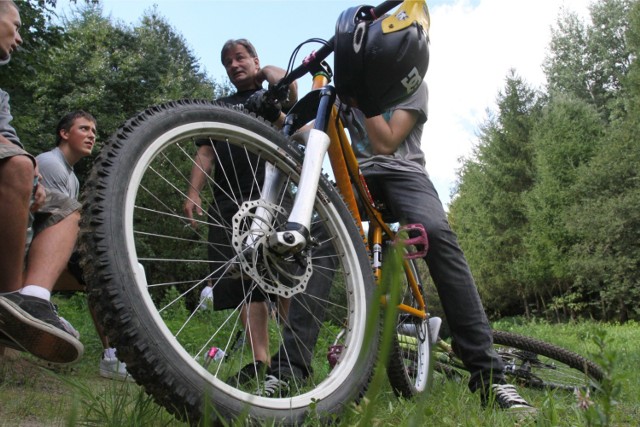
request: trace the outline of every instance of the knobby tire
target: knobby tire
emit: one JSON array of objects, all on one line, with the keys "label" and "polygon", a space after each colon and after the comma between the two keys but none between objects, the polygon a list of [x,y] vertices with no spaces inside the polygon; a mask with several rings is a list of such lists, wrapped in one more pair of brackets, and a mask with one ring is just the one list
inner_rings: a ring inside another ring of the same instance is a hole
[{"label": "knobby tire", "polygon": [[[250,194],[231,195],[239,213],[243,201],[259,199],[260,181],[253,168],[260,162],[271,161],[287,178],[276,204],[264,204],[279,222],[285,217],[296,193],[302,158],[301,147],[291,144],[283,135],[262,120],[235,108],[205,101],[183,100],[152,107],[126,122],[104,146],[97,158],[82,195],[84,207],[80,243],[89,298],[116,352],[136,381],[159,403],[176,416],[191,423],[225,422],[241,417],[287,425],[301,424],[313,409],[317,417],[331,417],[364,393],[377,355],[377,322],[367,322],[373,301],[373,280],[368,256],[354,220],[335,189],[325,177],[321,179],[314,206],[312,234],[318,229],[316,245],[296,260],[281,258],[255,248],[257,259],[252,271],[291,297],[287,286],[302,281],[299,268],[313,270],[312,277],[327,285],[319,290],[310,285],[292,298],[290,313],[312,312],[309,307],[323,306],[322,315],[307,315],[319,327],[317,345],[311,348],[313,369],[305,380],[292,381],[289,396],[271,398],[257,395],[262,383],[240,384],[234,373],[252,360],[248,336],[239,319],[239,309],[214,311],[198,298],[204,285],[232,278],[259,293],[259,287],[247,277],[236,257],[212,260],[210,251],[229,251],[208,240],[206,229],[219,228],[230,236],[247,231],[255,207],[245,207],[242,219],[229,222],[219,218],[213,189],[218,185],[210,180],[202,193],[204,215],[196,218],[200,224],[194,231],[181,211],[196,150],[195,140],[224,141],[237,148],[238,157],[250,159],[251,169],[243,175],[255,176]],[[268,321],[272,355],[280,348],[286,320],[274,314]],[[343,350],[334,368],[327,362],[327,348],[335,343]],[[223,358],[205,362],[207,353],[215,346],[226,352]],[[225,178],[241,174],[230,166]],[[234,184],[225,191],[234,192]]]}]

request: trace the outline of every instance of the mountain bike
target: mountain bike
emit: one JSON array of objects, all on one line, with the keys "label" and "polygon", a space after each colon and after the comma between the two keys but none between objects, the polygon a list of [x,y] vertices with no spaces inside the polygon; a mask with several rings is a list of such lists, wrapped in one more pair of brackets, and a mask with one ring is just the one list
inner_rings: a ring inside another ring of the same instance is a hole
[{"label": "mountain bike", "polygon": [[[241,417],[287,424],[301,424],[311,412],[328,419],[364,394],[378,356],[380,324],[374,314],[380,306],[396,309],[396,321],[387,371],[394,392],[407,397],[426,391],[430,376],[432,343],[438,342],[435,322],[430,324],[424,288],[413,260],[424,256],[429,241],[424,228],[410,224],[396,228],[369,196],[337,110],[335,89],[330,85],[331,70],[325,60],[334,48],[330,39],[265,95],[277,98],[290,83],[308,73],[313,76],[313,89],[289,110],[282,131],[241,108],[197,100],[182,100],[151,107],[125,123],[107,142],[97,157],[82,195],[84,207],[80,243],[90,300],[130,374],[155,400],[181,419],[196,423],[202,420],[229,420]],[[311,358],[303,378],[291,378],[286,395],[266,396],[258,371],[255,379],[240,378],[238,371],[254,360],[249,343],[252,330],[242,330],[241,305],[227,310],[203,310],[199,296],[202,288],[229,279],[239,281],[248,291],[269,294],[276,301],[288,301],[288,312],[274,314],[268,325],[271,354],[280,354],[285,365],[295,352]],[[219,156],[232,151],[230,166],[224,169],[224,185],[211,179],[201,195],[203,215],[195,229],[181,211],[197,153],[196,141],[208,141]],[[402,252],[399,302],[392,297],[393,292],[375,295],[384,265],[382,255],[391,246]],[[216,196],[221,192],[235,203],[232,219],[222,214]],[[377,17],[402,3],[390,0],[373,9]],[[207,238],[211,229],[223,231],[228,238],[225,244]],[[326,152],[330,160],[332,177],[321,174]],[[299,131],[312,121],[313,129]]]}]

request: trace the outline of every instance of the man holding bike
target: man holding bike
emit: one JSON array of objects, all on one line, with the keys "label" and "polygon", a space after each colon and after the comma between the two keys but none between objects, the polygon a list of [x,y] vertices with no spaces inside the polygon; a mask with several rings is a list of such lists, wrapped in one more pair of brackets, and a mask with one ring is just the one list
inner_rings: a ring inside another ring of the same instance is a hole
[{"label": "man holding bike", "polygon": [[[214,205],[208,210],[208,215],[213,221],[230,222],[237,209],[238,200],[232,200],[226,195],[234,193],[225,188],[240,188],[246,200],[256,190],[253,186],[253,173],[264,174],[264,162],[260,163],[260,170],[254,172],[255,156],[248,160],[238,148],[220,141],[197,140],[198,150],[195,157],[183,210],[193,226],[197,226],[196,217],[204,214],[200,192],[207,184],[214,187]],[[269,297],[259,289],[250,290],[250,283],[243,282],[239,274],[226,274],[222,277],[215,277],[215,283],[212,287],[214,310],[232,309],[242,304],[241,316],[253,353],[253,361],[240,369],[239,373],[233,377],[240,383],[246,383],[257,377],[261,377],[268,370],[269,356],[268,320],[269,316]],[[279,106],[262,103],[258,93],[264,80],[273,85],[285,75],[284,70],[274,66],[261,66],[254,46],[247,39],[227,40],[221,51],[221,61],[230,80],[237,90],[235,94],[217,99],[218,102],[234,105],[250,104],[250,110],[277,126],[281,126],[284,116]],[[228,235],[219,227],[212,225],[209,229],[209,260],[225,260],[233,257]],[[297,100],[297,86],[294,82],[289,88],[289,100]],[[225,170],[236,170],[240,179],[230,178],[225,174]],[[209,183],[213,171],[213,184]]]}]

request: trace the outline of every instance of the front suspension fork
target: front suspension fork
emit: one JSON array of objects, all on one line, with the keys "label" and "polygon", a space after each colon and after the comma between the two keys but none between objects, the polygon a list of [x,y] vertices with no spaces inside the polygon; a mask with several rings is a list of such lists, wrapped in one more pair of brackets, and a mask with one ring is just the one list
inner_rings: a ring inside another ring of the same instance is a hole
[{"label": "front suspension fork", "polygon": [[310,234],[312,214],[322,170],[322,164],[330,144],[330,139],[326,132],[331,110],[335,101],[335,89],[327,85],[320,93],[318,112],[314,122],[314,127],[306,134],[305,153],[297,192],[295,196],[292,210],[284,227],[271,235],[269,239],[269,246],[271,250],[281,255],[300,253],[311,241]]}]

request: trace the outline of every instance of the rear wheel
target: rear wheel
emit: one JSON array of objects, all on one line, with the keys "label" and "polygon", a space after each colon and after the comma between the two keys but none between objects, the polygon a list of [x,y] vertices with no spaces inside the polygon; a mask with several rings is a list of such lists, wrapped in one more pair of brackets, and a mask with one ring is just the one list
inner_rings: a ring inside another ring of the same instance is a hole
[{"label": "rear wheel", "polygon": [[[430,360],[431,352],[431,342],[427,319],[422,319],[403,312],[399,312],[396,325],[396,332],[393,336],[389,358],[387,365],[387,372],[390,383],[396,395],[406,398],[410,398],[425,391],[429,383],[431,368]],[[401,303],[412,307],[417,307],[416,299],[407,283],[407,274],[404,279],[403,293],[401,297]],[[419,281],[419,287],[422,289],[419,273],[415,260],[407,260],[405,268],[409,270],[410,274]]]},{"label": "rear wheel", "polygon": [[572,391],[577,388],[590,388],[603,378],[603,372],[599,366],[580,355],[552,344],[536,339],[508,332],[493,330],[494,347],[505,363],[506,374],[509,381],[529,388],[552,389],[562,389]]},{"label": "rear wheel", "polygon": [[[377,322],[367,322],[371,310],[373,281],[368,257],[355,223],[334,187],[322,178],[315,200],[311,233],[316,245],[294,256],[282,257],[264,249],[265,236],[285,220],[296,193],[302,159],[301,152],[271,126],[241,111],[207,102],[181,101],[153,107],[124,124],[102,149],[83,193],[84,209],[81,242],[90,297],[109,337],[133,377],[160,403],[180,418],[191,422],[235,419],[239,415],[291,425],[303,421],[312,405],[320,416],[332,414],[363,394],[377,353]],[[239,304],[229,309],[215,311],[200,296],[207,284],[214,289],[225,280],[234,280],[247,292],[274,292],[290,302],[290,310],[266,318],[271,356],[280,350],[280,368],[296,373],[299,366],[286,366],[294,352],[310,359],[303,376],[290,381],[287,397],[264,397],[261,371],[256,379],[242,382],[237,371],[255,361],[249,344],[252,331],[243,329]],[[224,186],[210,178],[201,193],[203,213],[195,230],[181,212],[197,150],[196,141],[217,141],[216,150],[235,150],[224,170]],[[262,179],[261,169],[267,161],[285,178],[277,196],[268,201],[261,200]],[[240,246],[255,220],[267,224],[250,249]],[[216,203],[222,187],[232,206],[232,218]],[[328,363],[327,350],[334,343],[343,350],[333,366]],[[226,243],[207,235],[214,228]],[[242,172],[236,167],[243,162],[249,165]],[[249,187],[239,188],[237,182],[249,183]]]}]

